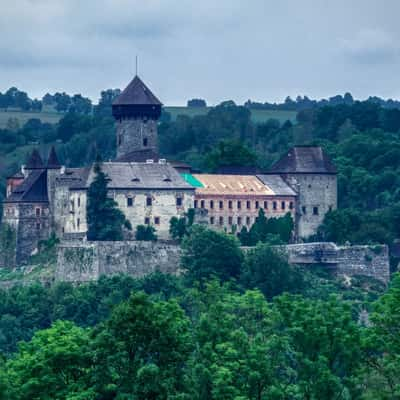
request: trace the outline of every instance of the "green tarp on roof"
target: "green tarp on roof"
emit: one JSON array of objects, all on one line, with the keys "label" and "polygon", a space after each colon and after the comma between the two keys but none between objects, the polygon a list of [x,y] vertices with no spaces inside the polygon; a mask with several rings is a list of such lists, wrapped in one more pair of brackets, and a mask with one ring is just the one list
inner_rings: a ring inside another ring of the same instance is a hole
[{"label": "green tarp on roof", "polygon": [[202,183],[198,180],[191,174],[187,173],[182,173],[181,175],[185,181],[189,184],[194,187],[200,187],[198,188],[204,187]]}]

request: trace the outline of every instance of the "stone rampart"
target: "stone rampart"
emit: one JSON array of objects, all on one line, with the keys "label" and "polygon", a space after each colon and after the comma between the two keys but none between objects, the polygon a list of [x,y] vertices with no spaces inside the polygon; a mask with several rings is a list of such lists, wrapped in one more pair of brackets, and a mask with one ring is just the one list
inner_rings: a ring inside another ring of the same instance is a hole
[{"label": "stone rampart", "polygon": [[81,282],[96,280],[102,275],[110,275],[123,273],[128,274],[134,277],[141,277],[147,274],[157,271],[174,274],[179,273],[180,255],[180,247],[175,244],[159,242],[133,241],[103,242],[72,242],[66,241],[59,244],[56,275],[56,280],[60,281]]},{"label": "stone rampart", "polygon": [[[134,277],[140,277],[159,270],[164,273],[179,274],[181,249],[178,245],[168,242],[123,241],[117,242],[98,242],[64,241],[59,245],[56,275],[56,280],[62,281],[81,282],[96,280],[102,275],[110,275],[122,273],[128,274]],[[384,245],[368,246],[338,246],[333,243],[304,243],[284,246],[291,264],[307,265],[311,268],[315,265],[322,265],[339,274],[350,276],[362,275],[372,277],[387,283],[390,277],[389,255],[388,247]]]}]

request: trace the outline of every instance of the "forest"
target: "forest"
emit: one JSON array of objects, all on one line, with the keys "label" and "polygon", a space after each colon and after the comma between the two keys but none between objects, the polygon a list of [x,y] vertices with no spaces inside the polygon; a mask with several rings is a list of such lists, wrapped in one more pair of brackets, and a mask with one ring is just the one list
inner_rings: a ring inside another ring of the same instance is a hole
[{"label": "forest", "polygon": [[234,237],[194,225],[183,241],[182,267],[186,274],[174,276],[157,273],[136,280],[127,276],[102,277],[99,281],[78,286],[60,282],[47,288],[41,285],[17,286],[0,292],[0,349],[2,353],[0,364],[0,398],[8,399],[233,399],[394,399],[399,397],[399,335],[400,277],[396,273],[388,291],[381,283],[356,277],[350,286],[321,270],[308,271],[289,265],[283,253],[278,253],[266,244],[260,244],[244,254]]}]

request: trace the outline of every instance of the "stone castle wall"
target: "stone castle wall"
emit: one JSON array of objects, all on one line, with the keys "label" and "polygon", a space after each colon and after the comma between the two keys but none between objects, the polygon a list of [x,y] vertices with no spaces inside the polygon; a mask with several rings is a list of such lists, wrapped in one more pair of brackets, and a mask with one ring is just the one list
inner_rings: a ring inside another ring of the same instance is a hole
[{"label": "stone castle wall", "polygon": [[[181,249],[178,245],[166,242],[123,241],[117,242],[71,242],[65,241],[59,246],[56,279],[60,281],[81,282],[96,280],[102,275],[110,275],[122,273],[128,274],[134,277],[141,277],[152,272],[159,271],[164,273],[179,274]],[[321,265],[338,273],[349,276],[363,275],[375,278],[384,282],[388,282],[390,275],[388,247],[384,245],[372,246],[337,246],[333,243],[307,243],[284,246],[291,264],[308,265],[311,269],[313,265]]]},{"label": "stone castle wall", "polygon": [[74,282],[80,282],[96,280],[102,275],[110,275],[123,273],[128,274],[134,277],[141,277],[147,274],[158,271],[165,273],[178,274],[180,262],[180,247],[174,244],[159,242],[133,241],[119,241],[117,242],[65,242],[59,245],[56,275],[56,280]]}]

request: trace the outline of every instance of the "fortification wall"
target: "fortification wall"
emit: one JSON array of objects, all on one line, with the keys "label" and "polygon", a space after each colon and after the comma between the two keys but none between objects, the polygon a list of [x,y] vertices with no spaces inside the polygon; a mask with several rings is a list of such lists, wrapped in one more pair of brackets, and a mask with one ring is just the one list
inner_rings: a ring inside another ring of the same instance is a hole
[{"label": "fortification wall", "polygon": [[178,274],[180,261],[180,247],[174,244],[159,242],[131,241],[105,242],[66,242],[59,245],[58,252],[56,279],[60,281],[80,282],[96,280],[102,275],[112,275],[122,273],[128,274],[134,277],[141,277],[152,272],[159,271],[165,273]]},{"label": "fortification wall", "polygon": [[[115,242],[76,242],[66,241],[59,245],[56,279],[60,281],[80,282],[96,280],[102,275],[110,275],[122,273],[128,274],[134,277],[140,277],[159,270],[164,273],[179,274],[181,249],[178,245],[164,242],[125,241]],[[388,247],[384,245],[374,246],[337,246],[333,243],[305,243],[285,246],[284,248],[288,255],[290,263],[310,266],[317,265],[324,266],[339,274],[350,276],[361,275],[372,277],[385,282],[389,282],[390,272]]]}]

